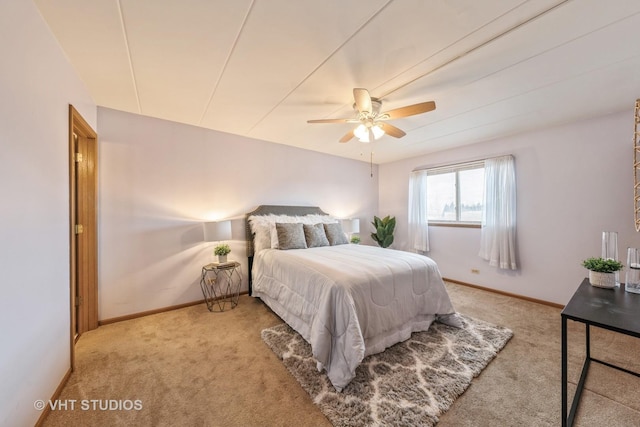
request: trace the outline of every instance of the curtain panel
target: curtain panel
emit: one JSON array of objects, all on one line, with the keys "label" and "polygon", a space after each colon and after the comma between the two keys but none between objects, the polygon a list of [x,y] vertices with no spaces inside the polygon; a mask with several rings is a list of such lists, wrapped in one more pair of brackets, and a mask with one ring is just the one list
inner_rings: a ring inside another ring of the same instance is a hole
[{"label": "curtain panel", "polygon": [[408,228],[408,241],[411,249],[422,254],[429,251],[427,208],[427,170],[419,170],[411,173],[409,184]]},{"label": "curtain panel", "polygon": [[488,261],[490,265],[503,269],[517,270],[516,253],[516,184],[514,158],[510,155],[485,160],[485,182],[483,206],[483,216],[481,234],[481,242],[479,256]]}]

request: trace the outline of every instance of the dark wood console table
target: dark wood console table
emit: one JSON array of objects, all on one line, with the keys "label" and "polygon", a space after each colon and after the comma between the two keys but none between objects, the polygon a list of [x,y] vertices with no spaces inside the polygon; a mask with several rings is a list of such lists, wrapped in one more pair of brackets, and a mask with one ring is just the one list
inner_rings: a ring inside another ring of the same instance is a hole
[{"label": "dark wood console table", "polygon": [[[624,290],[624,284],[614,289],[605,289],[592,286],[585,278],[561,313],[562,333],[562,426],[572,426],[581,396],[590,363],[595,362],[640,377],[640,374],[591,357],[590,346],[590,327],[593,326],[640,338],[640,294],[629,293]],[[580,322],[585,324],[586,332],[585,344],[586,348],[586,356],[582,371],[568,416],[567,415],[568,404],[567,399],[567,319]]]}]

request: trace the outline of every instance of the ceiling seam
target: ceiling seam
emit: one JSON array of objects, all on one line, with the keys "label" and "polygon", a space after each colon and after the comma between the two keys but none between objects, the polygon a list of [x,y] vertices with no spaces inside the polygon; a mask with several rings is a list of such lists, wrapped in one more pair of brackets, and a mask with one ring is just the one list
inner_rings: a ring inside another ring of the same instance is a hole
[{"label": "ceiling seam", "polygon": [[560,47],[565,46],[573,42],[603,30],[611,26],[632,18],[640,14],[640,11],[635,13],[621,18],[604,25],[598,28],[582,34],[565,41],[550,48],[546,49],[528,57],[512,63],[498,70],[493,71],[481,77],[475,79],[468,82],[465,86],[479,81],[525,62],[532,59],[552,51]]},{"label": "ceiling seam", "polygon": [[[542,89],[547,89],[553,86],[577,77],[582,77],[608,68],[614,65],[626,62],[632,59],[640,57],[640,54],[608,64],[565,77],[527,90],[517,94],[507,96],[493,101],[487,104],[483,104],[482,106],[475,107],[443,119],[436,120],[426,124],[415,127],[411,130],[414,130],[430,126],[434,124],[453,119],[470,113],[476,110],[501,103],[513,99],[536,92]],[[421,142],[429,141],[432,139],[422,140]],[[526,114],[531,114],[531,112],[527,112]],[[417,144],[418,142],[409,144]]]},{"label": "ceiling seam", "polygon": [[[377,86],[374,90],[383,86],[394,80],[399,78],[404,74],[417,67],[421,64],[433,58],[451,48],[462,41],[486,27],[502,18],[530,1],[531,0],[524,0],[524,1],[508,10],[497,17],[492,19],[476,28],[472,31],[445,46],[422,60],[418,63],[393,76]],[[410,82],[403,85],[386,93],[380,94],[379,98],[383,98],[390,94],[411,83],[416,80],[411,80]],[[424,74],[414,79],[419,79],[427,74]],[[426,73],[433,72],[430,71]]]},{"label": "ceiling seam", "polygon": [[235,50],[241,35],[242,34],[255,3],[255,0],[251,0],[251,2],[249,6],[242,22],[225,60],[222,68],[215,82],[211,93],[203,111],[198,124],[201,125],[205,118],[206,114],[210,107],[218,87],[223,76],[227,68],[230,61],[232,55]]},{"label": "ceiling seam", "polygon": [[[607,64],[600,67],[594,68],[575,74],[532,88],[522,92],[497,99],[489,103],[466,110],[452,116],[418,126],[411,129],[413,131],[431,126],[438,123],[445,122],[486,107],[492,106],[533,93],[539,90],[543,90],[574,78],[588,75],[602,70],[608,68],[613,65],[623,63],[639,56],[634,54],[634,56],[622,59],[612,64]],[[618,19],[589,32],[565,41],[565,42],[514,63],[469,82],[465,86],[472,84],[534,58],[549,52],[559,47],[563,46],[590,35],[631,18],[637,16],[640,12],[635,13]],[[427,142],[433,141],[443,137],[450,136],[461,132],[495,124],[503,121],[506,119],[487,123],[458,131],[443,135],[425,139],[408,144],[408,146],[413,146]],[[531,114],[531,112],[521,113],[524,114]],[[519,114],[513,117],[519,117],[521,114]]]},{"label": "ceiling seam", "polygon": [[[434,124],[467,114],[479,109],[494,105],[522,96],[535,92],[541,89],[545,89],[555,85],[577,77],[581,77],[608,68],[613,65],[623,63],[632,59],[639,57],[640,55],[634,55],[609,64],[587,70],[535,87],[522,92],[504,97],[493,101],[487,104],[469,109],[449,117],[433,121],[427,124],[417,126],[411,130],[414,130],[430,126]],[[474,80],[466,84],[466,86],[508,69],[514,66],[563,46],[609,27],[613,25],[624,21],[640,14],[640,11],[633,14],[616,20],[589,32],[573,38],[553,47],[503,68],[490,73],[480,78]],[[421,142],[429,141],[432,139],[428,139]]]},{"label": "ceiling seam", "polygon": [[121,0],[117,0],[118,11],[120,19],[121,26],[124,38],[125,47],[126,49],[130,72],[131,74],[135,97],[137,105],[138,110],[138,114],[142,114],[139,92],[137,86],[137,81],[134,68],[133,66],[131,53],[128,41],[128,37],[124,20],[121,3]]},{"label": "ceiling seam", "polygon": [[[562,0],[562,1],[527,19],[512,26],[500,33],[452,58],[430,70],[379,96],[379,98],[383,98],[437,71],[479,49],[501,38],[523,26],[549,13],[557,8],[566,4],[569,0]],[[468,34],[430,57],[425,59],[421,63],[427,60],[462,40],[472,34],[476,32],[510,12],[517,8],[516,7],[497,18],[480,27],[476,30]],[[416,64],[414,67],[418,66],[420,64]],[[392,79],[386,80],[391,82]]]},{"label": "ceiling seam", "polygon": [[[389,0],[377,11],[372,15],[342,43],[335,49],[294,87],[278,102],[252,126],[249,128],[248,133],[252,131],[289,97],[294,92],[303,84],[321,67],[334,56],[337,52],[357,35],[362,29],[368,25],[368,23],[376,17],[395,0]],[[340,107],[340,109],[344,108],[344,105]]]}]

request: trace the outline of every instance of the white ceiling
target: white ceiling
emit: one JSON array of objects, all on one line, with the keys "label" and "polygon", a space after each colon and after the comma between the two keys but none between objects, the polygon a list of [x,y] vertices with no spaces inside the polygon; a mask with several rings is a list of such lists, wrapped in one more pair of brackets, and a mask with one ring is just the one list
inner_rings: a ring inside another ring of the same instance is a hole
[{"label": "white ceiling", "polygon": [[[640,1],[632,0],[172,0],[34,0],[39,9],[98,105],[355,159],[368,161],[372,150],[375,163],[383,163],[617,111],[632,110],[636,98],[640,97],[640,47],[636,45],[640,26]],[[401,140],[387,136],[366,145],[354,139],[344,145],[337,141],[354,126],[349,124],[307,124],[308,119],[354,117],[352,88],[366,87],[374,97],[383,99],[383,111],[429,100],[437,102],[435,111],[390,122],[408,133]]]}]

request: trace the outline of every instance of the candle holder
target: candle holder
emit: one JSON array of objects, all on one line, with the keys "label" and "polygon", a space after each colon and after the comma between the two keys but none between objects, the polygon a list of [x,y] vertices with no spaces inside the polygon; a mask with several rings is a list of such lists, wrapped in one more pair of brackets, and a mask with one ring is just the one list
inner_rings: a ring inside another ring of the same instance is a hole
[{"label": "candle holder", "polygon": [[636,248],[628,248],[627,255],[627,265],[625,281],[625,289],[627,292],[636,293],[640,294],[640,249]]}]

